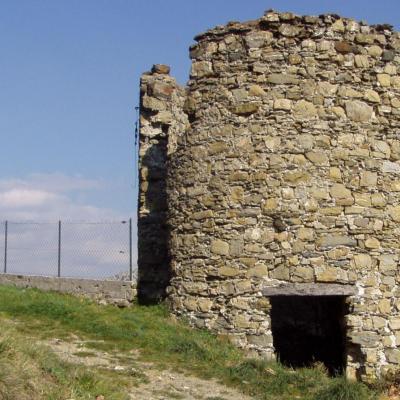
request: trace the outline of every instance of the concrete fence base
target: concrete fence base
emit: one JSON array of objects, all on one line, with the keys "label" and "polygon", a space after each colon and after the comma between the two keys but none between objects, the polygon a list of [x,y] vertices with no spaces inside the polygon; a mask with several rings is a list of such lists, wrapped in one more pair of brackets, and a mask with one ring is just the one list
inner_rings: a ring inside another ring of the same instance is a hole
[{"label": "concrete fence base", "polygon": [[22,288],[35,288],[47,291],[54,291],[83,296],[91,299],[101,304],[112,304],[121,307],[126,307],[132,304],[136,297],[136,282],[126,281],[97,280],[87,279],[63,278],[36,276],[17,275],[7,274],[0,274],[0,285],[13,285]]}]

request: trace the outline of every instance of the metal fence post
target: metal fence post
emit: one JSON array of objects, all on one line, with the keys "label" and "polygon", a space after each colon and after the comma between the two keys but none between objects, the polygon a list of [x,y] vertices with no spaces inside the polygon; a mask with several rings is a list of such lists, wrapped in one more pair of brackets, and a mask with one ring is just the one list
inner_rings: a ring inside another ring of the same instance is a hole
[{"label": "metal fence post", "polygon": [[132,259],[132,218],[130,218],[129,221],[129,280],[131,281],[133,280],[133,276]]},{"label": "metal fence post", "polygon": [[8,238],[8,222],[6,219],[5,224],[5,229],[4,233],[5,233],[4,251],[4,273],[7,273],[7,256]]},{"label": "metal fence post", "polygon": [[57,276],[60,277],[61,277],[61,220],[59,220],[58,225],[58,271]]}]

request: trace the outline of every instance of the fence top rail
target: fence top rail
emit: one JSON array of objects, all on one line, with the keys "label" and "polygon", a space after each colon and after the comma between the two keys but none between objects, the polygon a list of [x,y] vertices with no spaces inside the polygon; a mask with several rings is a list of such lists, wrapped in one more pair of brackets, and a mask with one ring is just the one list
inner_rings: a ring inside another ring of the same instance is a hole
[{"label": "fence top rail", "polygon": [[64,224],[77,224],[75,225],[83,224],[90,225],[113,224],[128,224],[129,222],[132,218],[126,218],[128,219],[120,220],[115,220],[93,221],[83,221],[63,220],[63,219],[52,221],[32,221],[28,220],[26,221],[4,220],[0,223],[16,224],[25,225],[31,224],[38,225],[59,224],[57,223],[61,222]]}]

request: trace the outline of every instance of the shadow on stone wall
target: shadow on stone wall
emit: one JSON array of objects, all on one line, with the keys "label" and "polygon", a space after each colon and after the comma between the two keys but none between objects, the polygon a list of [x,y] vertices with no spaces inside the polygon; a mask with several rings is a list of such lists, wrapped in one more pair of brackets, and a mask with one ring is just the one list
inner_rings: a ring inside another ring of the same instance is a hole
[{"label": "shadow on stone wall", "polygon": [[348,340],[347,347],[347,354],[350,359],[354,362],[358,363],[360,367],[355,370],[355,376],[348,374],[349,378],[358,380],[362,380],[363,376],[367,375],[366,374],[366,369],[367,359],[366,354],[362,351],[361,346],[359,343],[353,343],[349,341]]},{"label": "shadow on stone wall", "polygon": [[166,289],[171,278],[170,259],[168,251],[167,202],[167,184],[166,180],[167,170],[167,147],[168,141],[167,136],[164,138],[160,138],[148,147],[142,158],[142,175],[144,166],[147,176],[141,176],[140,178],[142,201],[145,205],[146,212],[140,211],[138,218],[138,257],[138,299],[141,304],[150,304],[160,302],[166,295]]}]

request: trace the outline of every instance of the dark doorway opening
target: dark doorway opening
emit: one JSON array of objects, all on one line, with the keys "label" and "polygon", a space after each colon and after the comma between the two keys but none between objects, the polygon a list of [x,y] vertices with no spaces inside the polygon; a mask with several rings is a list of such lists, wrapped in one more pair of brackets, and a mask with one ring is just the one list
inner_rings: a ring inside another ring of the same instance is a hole
[{"label": "dark doorway opening", "polygon": [[272,307],[271,312],[271,320],[273,340],[278,360],[283,364],[294,368],[303,367],[308,367],[317,362],[322,362],[331,375],[338,375],[344,372],[346,365],[346,335],[345,316],[347,312],[345,296],[274,296],[270,298]]}]

